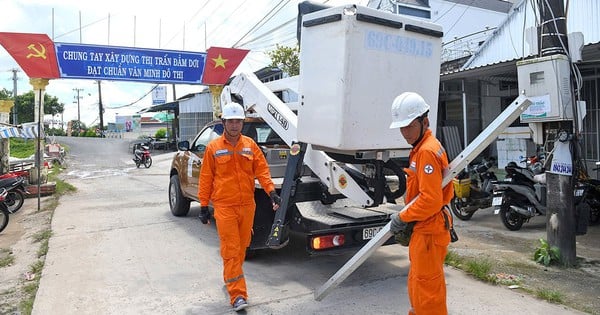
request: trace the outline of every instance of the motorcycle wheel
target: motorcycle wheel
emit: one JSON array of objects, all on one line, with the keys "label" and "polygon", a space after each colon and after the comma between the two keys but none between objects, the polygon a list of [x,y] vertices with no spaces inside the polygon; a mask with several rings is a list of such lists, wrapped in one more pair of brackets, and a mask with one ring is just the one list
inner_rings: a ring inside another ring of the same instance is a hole
[{"label": "motorcycle wheel", "polygon": [[468,212],[464,211],[465,208],[461,206],[462,202],[456,197],[455,197],[451,200],[450,207],[451,209],[453,214],[460,219],[464,221],[466,221],[470,220],[474,213],[475,212]]},{"label": "motorcycle wheel", "polygon": [[149,155],[144,161],[144,164],[145,168],[149,168],[152,164],[152,159]]},{"label": "motorcycle wheel", "polygon": [[9,191],[4,201],[5,204],[9,213],[15,213],[20,210],[24,203],[24,197],[22,192],[16,189],[12,189],[14,190]]},{"label": "motorcycle wheel", "polygon": [[503,204],[500,209],[500,214],[502,222],[506,228],[512,231],[516,231],[520,229],[524,223],[524,219],[522,215],[516,213],[510,210],[510,206]]},{"label": "motorcycle wheel", "polygon": [[8,224],[9,220],[9,212],[4,204],[0,204],[0,232],[4,230]]}]

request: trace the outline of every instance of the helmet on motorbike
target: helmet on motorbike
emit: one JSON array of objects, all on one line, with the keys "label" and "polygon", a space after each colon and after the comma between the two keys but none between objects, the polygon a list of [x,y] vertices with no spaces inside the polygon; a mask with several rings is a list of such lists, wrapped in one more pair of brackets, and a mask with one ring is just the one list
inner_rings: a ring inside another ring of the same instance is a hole
[{"label": "helmet on motorbike", "polygon": [[429,111],[430,107],[419,94],[412,92],[404,92],[396,97],[393,102],[391,108],[392,118],[392,122],[389,127],[391,129],[406,127],[415,119],[424,115]]},{"label": "helmet on motorbike", "polygon": [[223,106],[223,110],[222,112],[221,119],[225,120],[230,119],[245,119],[245,115],[243,107],[239,104],[234,102],[227,104]]}]

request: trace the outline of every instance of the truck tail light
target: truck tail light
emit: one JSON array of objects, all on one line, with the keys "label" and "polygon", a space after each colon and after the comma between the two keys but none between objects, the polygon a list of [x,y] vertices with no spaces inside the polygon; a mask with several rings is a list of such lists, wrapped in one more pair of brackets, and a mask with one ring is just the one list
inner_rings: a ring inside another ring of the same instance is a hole
[{"label": "truck tail light", "polygon": [[342,246],[345,242],[345,236],[342,234],[336,234],[332,235],[325,235],[313,237],[311,243],[313,249],[318,250]]}]

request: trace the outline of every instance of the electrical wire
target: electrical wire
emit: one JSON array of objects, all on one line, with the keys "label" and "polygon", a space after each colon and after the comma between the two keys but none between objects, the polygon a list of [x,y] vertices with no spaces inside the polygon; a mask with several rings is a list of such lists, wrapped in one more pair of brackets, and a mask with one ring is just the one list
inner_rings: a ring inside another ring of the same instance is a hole
[{"label": "electrical wire", "polygon": [[277,31],[283,28],[296,21],[296,17],[293,18],[285,22],[279,26],[272,29],[256,37],[238,45],[238,47],[246,47],[246,45],[251,44],[255,41],[256,41],[264,37],[269,35],[273,35],[273,32]]},{"label": "electrical wire", "polygon": [[454,2],[454,4],[447,10],[434,21],[433,21],[434,23],[441,19],[441,18],[452,10],[458,3],[459,2]]},{"label": "electrical wire", "polygon": [[461,19],[462,17],[467,11],[475,1],[476,0],[472,0],[470,4],[466,6],[466,7],[462,13],[456,20],[452,26],[446,31],[445,32],[445,33],[449,33],[453,28]]},{"label": "electrical wire", "polygon": [[54,42],[54,40],[59,38],[70,34],[84,29],[98,23],[108,19],[108,17],[105,17],[87,24],[79,27],[75,29],[62,34],[54,37],[53,40]]},{"label": "electrical wire", "polygon": [[244,0],[232,11],[231,12],[229,15],[222,19],[222,22],[215,27],[214,26],[214,30],[208,35],[207,36],[207,40],[217,32],[218,32],[220,27],[224,24],[230,21],[230,17],[234,15],[236,11],[240,9],[242,6],[248,2],[248,0]]},{"label": "electrical wire", "polygon": [[270,17],[269,16],[272,12],[276,10],[279,5],[285,1],[287,2],[275,12],[275,14],[278,12],[290,2],[290,0],[282,0],[272,9],[259,21],[246,33],[236,42],[231,46],[234,47],[238,47],[239,42],[241,41],[252,32],[254,31],[263,25],[273,17],[274,15]]}]

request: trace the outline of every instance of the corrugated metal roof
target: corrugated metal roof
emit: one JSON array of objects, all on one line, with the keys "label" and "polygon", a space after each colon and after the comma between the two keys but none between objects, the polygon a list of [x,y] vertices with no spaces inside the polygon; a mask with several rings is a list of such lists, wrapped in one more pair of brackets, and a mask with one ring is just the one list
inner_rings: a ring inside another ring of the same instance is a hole
[{"label": "corrugated metal roof", "polygon": [[[461,69],[465,70],[517,59],[531,55],[529,45],[525,39],[525,30],[536,25],[535,19],[536,15],[533,10],[532,0],[523,0],[513,8],[512,12],[508,15],[506,19],[495,31],[473,56],[469,59]],[[567,19],[567,27],[568,33],[581,32],[584,34],[584,45],[600,42],[600,21],[597,16],[600,16],[600,1],[596,0],[579,0],[577,1],[568,1],[569,7],[565,10]]]}]

